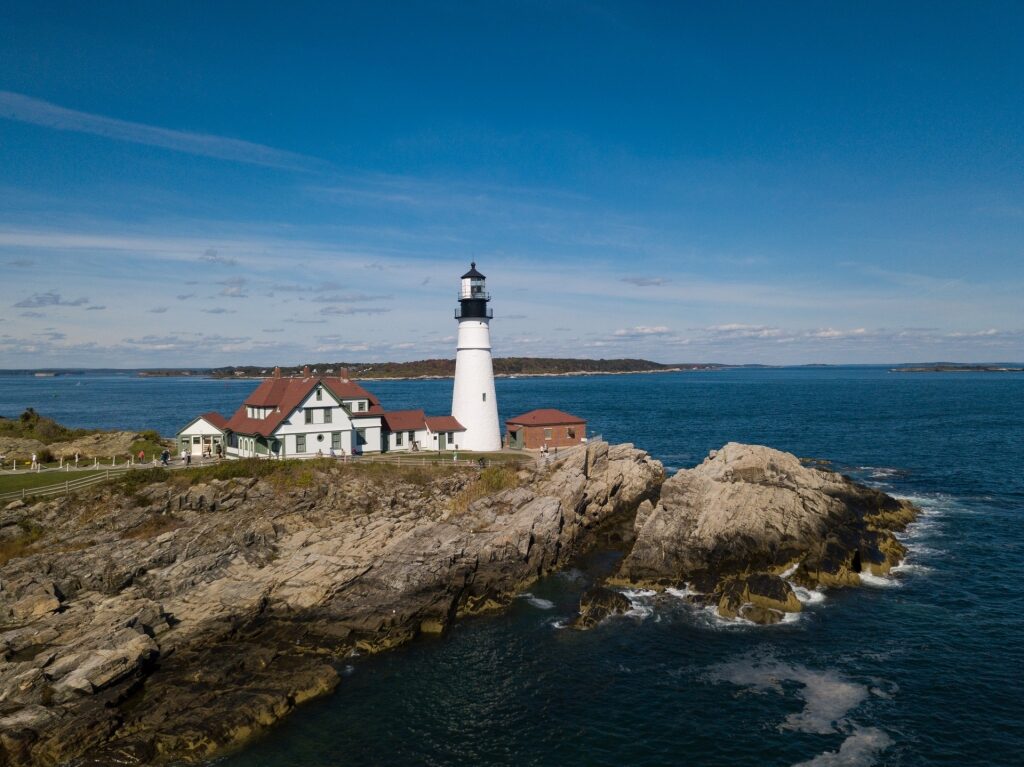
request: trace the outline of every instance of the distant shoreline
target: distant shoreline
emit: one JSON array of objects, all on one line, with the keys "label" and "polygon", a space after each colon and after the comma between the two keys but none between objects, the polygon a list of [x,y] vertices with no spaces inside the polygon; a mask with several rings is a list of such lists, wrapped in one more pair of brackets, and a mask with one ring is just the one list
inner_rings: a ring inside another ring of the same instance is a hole
[{"label": "distant shoreline", "polygon": [[1019,373],[1024,372],[1024,367],[1018,367],[987,365],[929,365],[925,366],[895,367],[890,368],[890,372],[901,373],[946,373],[950,372],[957,373]]}]

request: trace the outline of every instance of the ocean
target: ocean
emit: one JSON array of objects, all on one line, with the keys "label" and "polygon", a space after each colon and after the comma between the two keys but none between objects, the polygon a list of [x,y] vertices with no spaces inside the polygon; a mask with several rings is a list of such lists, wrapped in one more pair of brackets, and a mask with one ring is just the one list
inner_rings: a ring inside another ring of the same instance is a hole
[{"label": "ocean", "polygon": [[[338,664],[344,679],[334,695],[307,705],[250,747],[215,762],[221,767],[325,767],[337,765],[725,765],[745,766],[1016,765],[1024,763],[1024,435],[1024,375],[955,373],[895,374],[880,366],[735,370],[647,375],[498,379],[497,392],[502,419],[535,407],[558,407],[589,419],[589,430],[612,442],[634,442],[675,470],[699,463],[709,451],[729,441],[753,442],[832,462],[837,470],[919,504],[926,513],[904,536],[911,553],[894,577],[813,598],[796,621],[768,627],[725,622],[675,596],[630,592],[633,610],[586,633],[563,629],[586,585],[615,565],[616,552],[595,552],[575,569],[541,580],[505,613],[461,621],[443,638],[426,638],[381,656],[349,658]],[[43,379],[0,376],[0,414],[14,416],[28,406],[69,425],[174,431],[196,414],[213,409],[229,415],[255,382],[84,375]],[[365,384],[391,409],[423,407],[433,414],[450,409],[451,381],[375,381]]]}]

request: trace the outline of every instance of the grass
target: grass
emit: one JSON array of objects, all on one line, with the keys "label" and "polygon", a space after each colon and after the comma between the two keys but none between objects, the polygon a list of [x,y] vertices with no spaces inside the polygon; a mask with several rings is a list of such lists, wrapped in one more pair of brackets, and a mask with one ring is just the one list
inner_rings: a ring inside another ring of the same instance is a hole
[{"label": "grass", "polygon": [[96,471],[48,472],[17,474],[0,476],[0,493],[10,492],[23,489],[30,490],[35,488],[54,485],[65,481],[78,479],[97,474],[103,473],[103,469]]},{"label": "grass", "polygon": [[25,555],[30,547],[43,536],[43,529],[26,521],[17,523],[20,530],[17,537],[0,542],[0,566],[11,560]]},{"label": "grass", "polygon": [[456,513],[464,513],[473,502],[479,499],[518,485],[518,480],[516,468],[507,466],[492,466],[481,471],[480,476],[452,499],[451,504],[451,510]]}]

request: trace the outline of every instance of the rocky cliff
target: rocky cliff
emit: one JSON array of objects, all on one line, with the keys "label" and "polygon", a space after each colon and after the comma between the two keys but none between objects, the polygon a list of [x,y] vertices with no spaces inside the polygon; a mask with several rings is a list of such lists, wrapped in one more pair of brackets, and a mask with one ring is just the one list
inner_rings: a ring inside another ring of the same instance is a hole
[{"label": "rocky cliff", "polygon": [[659,587],[688,585],[700,594],[699,599],[714,604],[723,617],[741,616],[760,623],[778,622],[784,613],[802,609],[791,583],[807,588],[859,585],[862,573],[884,575],[904,557],[905,550],[892,533],[903,529],[919,512],[910,504],[856,483],[836,473],[803,466],[795,456],[762,446],[729,443],[693,469],[682,470],[663,484],[658,503],[645,502],[638,511],[634,527],[636,539],[612,583]]},{"label": "rocky cliff", "polygon": [[245,740],[284,716],[303,701],[330,691],[339,681],[333,662],[351,652],[375,652],[410,640],[418,634],[440,632],[457,617],[504,606],[525,584],[563,565],[589,545],[604,525],[631,515],[641,501],[655,497],[663,476],[661,464],[629,445],[611,447],[599,441],[565,455],[554,465],[521,470],[501,491],[480,497],[484,475],[469,469],[405,469],[384,465],[311,465],[290,471],[192,484],[183,475],[95,490],[88,495],[25,506],[15,502],[0,514],[0,531],[31,532],[30,541],[0,568],[0,764],[27,765],[139,763],[198,759]]}]

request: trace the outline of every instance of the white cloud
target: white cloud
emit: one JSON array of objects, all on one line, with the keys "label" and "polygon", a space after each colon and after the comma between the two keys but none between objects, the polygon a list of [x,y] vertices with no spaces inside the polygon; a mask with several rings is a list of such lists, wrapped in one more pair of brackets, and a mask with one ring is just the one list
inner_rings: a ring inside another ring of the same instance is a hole
[{"label": "white cloud", "polygon": [[671,330],[666,326],[635,326],[631,328],[619,329],[614,332],[615,337],[631,338],[649,336],[662,336],[670,334]]}]

